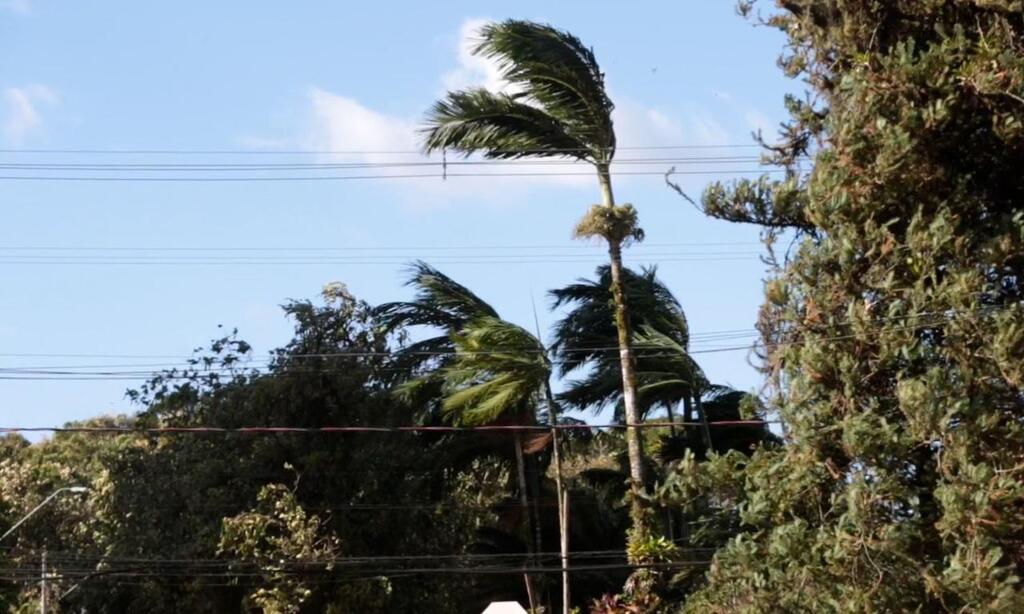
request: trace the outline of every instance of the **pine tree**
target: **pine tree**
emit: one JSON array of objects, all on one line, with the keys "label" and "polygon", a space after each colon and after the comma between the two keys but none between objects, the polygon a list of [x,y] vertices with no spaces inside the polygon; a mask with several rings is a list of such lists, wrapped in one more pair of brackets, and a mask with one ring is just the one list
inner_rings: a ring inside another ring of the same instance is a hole
[{"label": "pine tree", "polygon": [[786,178],[710,186],[703,195],[704,210],[720,218],[763,225],[766,240],[797,238],[767,286],[761,318],[763,365],[775,392],[772,401],[786,425],[787,445],[742,459],[733,454],[682,465],[663,493],[686,493],[719,488],[714,514],[736,514],[744,531],[717,553],[705,586],[685,603],[688,611],[1024,611],[1024,432],[1024,38],[1024,3],[1016,0],[780,0],[781,11],[765,20],[789,36],[780,64],[789,76],[803,78],[812,92],[806,99],[788,98],[791,118],[768,157],[789,169]]}]

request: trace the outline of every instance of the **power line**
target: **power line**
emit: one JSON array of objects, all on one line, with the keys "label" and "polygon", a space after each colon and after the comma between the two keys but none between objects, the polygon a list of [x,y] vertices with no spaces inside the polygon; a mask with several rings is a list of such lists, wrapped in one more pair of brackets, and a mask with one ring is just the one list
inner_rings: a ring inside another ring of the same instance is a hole
[{"label": "power line", "polygon": [[[0,427],[0,433],[6,434],[40,432],[96,434],[132,434],[155,435],[204,434],[302,434],[306,435],[360,433],[396,434],[443,433],[514,433],[518,432],[549,433],[553,430],[566,431],[597,430],[623,430],[629,428],[647,429],[704,426],[699,422],[676,421],[672,422],[645,422],[629,426],[617,423],[599,424],[515,425],[452,426],[333,426],[311,427],[272,426],[221,427],[203,426],[169,426],[155,427],[107,425],[103,426],[23,427]],[[707,423],[712,427],[760,427],[783,422],[771,420],[726,420]]]},{"label": "power line", "polygon": [[[279,150],[237,149],[162,149],[156,148],[144,149],[100,149],[96,148],[88,149],[45,149],[39,148],[31,149],[1,148],[0,153],[8,154],[58,155],[77,154],[100,155],[269,155],[380,155],[384,154],[403,155],[424,155],[423,150],[370,150],[308,149]],[[623,146],[616,147],[617,151],[660,151],[683,150],[732,149],[763,149],[760,144],[672,144],[670,145]],[[584,153],[589,150],[577,148],[545,149],[548,152],[571,153]],[[522,150],[495,150],[501,153],[510,153],[525,154],[530,152]]]},{"label": "power line", "polygon": [[[295,260],[289,261],[277,260],[110,260],[66,259],[62,260],[0,259],[0,265],[19,266],[135,266],[166,267],[198,266],[205,267],[241,266],[259,267],[263,266],[276,267],[299,266],[387,266],[391,267],[407,263],[407,259],[389,260]],[[557,259],[497,259],[485,260],[479,259],[438,261],[439,264],[452,265],[538,265],[565,264],[595,264],[595,258]],[[661,262],[756,262],[756,255],[744,256],[701,257],[681,258],[662,258]]]},{"label": "power line", "polygon": [[[234,171],[255,170],[260,171],[305,170],[313,171],[322,170],[427,167],[447,168],[451,167],[550,166],[587,166],[585,162],[569,159],[536,159],[434,161],[426,160],[386,162],[374,161],[314,163],[236,163],[232,162],[204,163],[128,163],[124,162],[110,163],[52,162],[13,163],[0,161],[0,170],[60,170],[83,171]],[[667,157],[621,158],[614,161],[612,165],[637,165],[733,163],[761,163],[760,156],[705,156],[701,157]]]},{"label": "power line", "polygon": [[[437,173],[409,173],[400,174],[344,175],[320,176],[257,176],[235,177],[157,177],[63,176],[27,175],[0,175],[0,181],[50,181],[73,182],[182,182],[273,182],[296,181],[324,181],[418,179],[441,179]],[[469,172],[457,173],[447,172],[444,177],[470,178],[547,177],[593,177],[591,172],[576,173],[564,172],[507,172],[479,173]],[[718,170],[676,171],[674,175],[757,174],[788,172],[784,169],[716,169]],[[665,176],[665,171],[611,171],[612,176]]]},{"label": "power line", "polygon": [[[258,359],[239,360],[229,365],[218,364],[218,359],[211,357],[208,365],[202,357],[186,359],[184,363],[171,364],[172,368],[181,367],[182,372],[130,371],[83,371],[105,366],[109,368],[160,367],[164,364],[83,365],[32,367],[0,367],[0,380],[87,380],[147,380],[157,376],[170,380],[179,379],[194,379],[212,375],[260,376],[348,371],[349,368],[310,368],[266,363],[275,360],[285,362],[293,359],[332,358],[383,358],[401,356],[418,356],[431,357],[460,355],[455,351],[413,351],[394,350],[379,352],[354,352],[285,354]],[[887,332],[914,330],[934,325],[960,315],[951,309],[878,318],[868,325],[880,328],[887,322],[938,317],[936,319],[887,328]],[[759,334],[751,328],[691,334],[691,343],[709,343],[749,338]],[[180,358],[172,355],[61,354],[22,353],[0,353],[0,357],[103,358]],[[552,363],[565,362],[557,356],[581,353],[586,354],[618,352],[618,346],[557,348]],[[752,345],[740,345],[689,349],[686,353],[693,355],[752,350]],[[527,350],[517,348],[506,350],[500,349],[461,353],[479,355],[506,354],[512,352],[518,354],[546,354],[544,350]],[[639,358],[656,358],[672,356],[663,352],[658,346],[645,347],[642,343],[633,347],[640,353]],[[814,337],[815,342],[827,342],[855,338],[859,333]],[[763,344],[761,348],[776,348],[807,343],[806,339]],[[371,372],[405,372],[404,368],[370,367]],[[977,312],[982,313],[1010,306],[991,305],[980,308]],[[831,323],[830,326],[850,326],[851,322]],[[653,354],[643,354],[645,349],[655,350]]]},{"label": "power line", "polygon": [[[298,558],[282,561],[286,565],[321,565],[387,562],[403,562],[439,560],[452,560],[483,561],[517,559],[526,557],[555,558],[560,556],[560,552],[545,552],[471,553],[440,554],[349,555],[334,557],[312,558]],[[160,565],[215,565],[219,566],[237,564],[250,565],[257,564],[255,560],[241,558],[155,557],[123,556],[104,554],[92,554],[73,551],[47,550],[47,560],[55,562],[73,562],[94,561],[113,564],[126,564],[130,563]],[[570,553],[570,557],[581,558],[610,557],[624,557],[623,548],[575,551]],[[19,553],[16,547],[5,548],[8,557],[33,560],[32,552]],[[679,547],[680,553],[715,552],[716,547]]]},{"label": "power line", "polygon": [[[300,572],[303,576],[303,584],[332,584],[360,579],[344,573],[325,570],[326,577],[316,578],[306,578],[308,571],[288,573],[269,566],[254,572],[234,571],[207,572],[190,570],[175,573],[165,569],[150,569],[98,570],[90,568],[62,570],[46,577],[51,581],[93,579],[112,584],[132,584],[124,579],[154,579],[166,582],[173,581],[192,582],[196,580],[209,578],[226,580],[225,586],[238,586],[238,580],[242,578],[262,579],[269,575],[290,575]],[[390,567],[347,570],[374,577],[420,575],[491,575],[524,574],[536,575],[564,573],[590,573],[602,571],[621,571],[643,569],[662,569],[667,570],[709,565],[712,560],[693,560],[667,563],[635,564],[625,563],[589,564],[564,567],[559,566],[514,565],[425,567]],[[9,573],[0,572],[0,579],[19,583],[39,581],[39,570],[35,568],[16,568]],[[219,586],[204,581],[203,586]]]},{"label": "power line", "polygon": [[[145,246],[109,246],[87,245],[83,246],[51,245],[0,245],[0,251],[107,251],[178,252],[207,251],[211,252],[298,251],[302,252],[319,251],[327,252],[416,250],[417,252],[428,251],[522,250],[547,249],[574,250],[601,250],[604,254],[605,246],[571,243],[569,244],[512,244],[466,245],[459,246],[445,245],[378,246],[372,245],[350,246]],[[629,251],[633,253],[651,248],[671,247],[675,248],[733,246],[742,245],[761,245],[761,241],[715,241],[711,242],[667,242],[653,243],[647,242]]]},{"label": "power line", "polygon": [[[200,360],[202,359],[178,354],[122,354],[100,353],[42,353],[34,352],[22,353],[0,352],[0,357],[37,358],[89,358],[112,359],[165,359]],[[454,351],[415,351],[394,350],[382,352],[329,352],[282,354],[280,358],[292,359],[297,358],[328,358],[390,356],[398,354],[420,356],[440,356],[453,355]],[[747,336],[758,334],[754,328],[744,328],[740,329],[728,329],[689,334],[691,341],[709,338]],[[619,352],[618,346],[595,346],[591,347],[573,347],[559,348],[558,354],[589,352]],[[642,344],[636,344],[633,348],[639,350],[650,349]],[[269,356],[260,360],[274,360],[278,356]],[[470,352],[476,355],[483,352]],[[540,349],[535,353],[542,353]],[[915,317],[909,315],[905,318]],[[526,350],[516,350],[522,352]]]}]

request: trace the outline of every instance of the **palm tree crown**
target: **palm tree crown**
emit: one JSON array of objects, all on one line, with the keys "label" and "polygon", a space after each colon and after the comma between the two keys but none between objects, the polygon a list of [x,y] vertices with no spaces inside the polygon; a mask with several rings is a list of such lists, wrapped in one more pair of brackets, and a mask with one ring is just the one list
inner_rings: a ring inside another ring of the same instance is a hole
[{"label": "palm tree crown", "polygon": [[444,370],[447,395],[444,402],[444,410],[458,423],[472,425],[487,424],[503,418],[516,418],[515,423],[535,423],[537,403],[550,376],[551,368],[543,347],[536,337],[521,327],[495,317],[476,319],[453,337],[457,351],[455,361]]},{"label": "palm tree crown", "polygon": [[451,92],[435,104],[428,115],[425,142],[426,151],[449,149],[468,154],[478,152],[491,159],[510,159],[526,157],[572,157],[599,165],[610,164],[615,152],[615,137],[611,115],[614,106],[605,91],[604,78],[593,52],[575,36],[547,25],[524,21],[509,20],[484,26],[474,53],[496,61],[504,79],[509,82],[513,93],[497,93],[481,88]]},{"label": "palm tree crown", "polygon": [[423,261],[416,261],[411,267],[410,276],[405,285],[415,287],[416,293],[413,300],[385,303],[376,307],[375,314],[381,326],[388,331],[402,330],[412,326],[426,326],[439,330],[442,334],[427,338],[410,344],[397,353],[400,361],[412,374],[441,357],[441,362],[449,362],[455,350],[452,336],[473,320],[486,317],[497,317],[497,312],[493,307],[466,287]]},{"label": "palm tree crown", "polygon": [[[572,382],[560,396],[568,405],[581,409],[599,410],[608,405],[619,405],[622,397],[622,383],[617,345],[617,336],[609,266],[600,266],[596,272],[596,280],[584,279],[550,292],[555,308],[569,306],[571,310],[555,324],[552,350],[558,358],[559,375],[563,376],[590,367],[586,376]],[[703,374],[688,353],[689,331],[686,317],[677,299],[656,276],[656,267],[647,267],[638,272],[623,268],[624,287],[633,320],[638,386],[642,411],[645,415],[655,406],[679,402],[684,393],[693,394],[705,380]],[[616,419],[622,418],[620,405],[616,412]]]}]

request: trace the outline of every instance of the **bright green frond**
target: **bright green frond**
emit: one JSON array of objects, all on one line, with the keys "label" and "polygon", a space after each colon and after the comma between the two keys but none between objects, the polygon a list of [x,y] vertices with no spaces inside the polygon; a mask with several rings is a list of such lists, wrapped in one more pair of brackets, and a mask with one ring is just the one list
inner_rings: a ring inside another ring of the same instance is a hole
[{"label": "bright green frond", "polygon": [[550,365],[538,340],[523,328],[494,317],[485,317],[473,321],[453,337],[456,353],[455,361],[443,371],[448,392],[443,408],[455,421],[467,424],[482,424],[509,417],[517,417],[527,410],[533,410],[533,404],[550,375]]}]

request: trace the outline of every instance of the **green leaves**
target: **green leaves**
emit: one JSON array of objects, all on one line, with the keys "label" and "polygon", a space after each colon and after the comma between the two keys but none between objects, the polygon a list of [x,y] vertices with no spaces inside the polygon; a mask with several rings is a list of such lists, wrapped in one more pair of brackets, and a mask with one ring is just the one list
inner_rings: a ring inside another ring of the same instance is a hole
[{"label": "green leaves", "polygon": [[323,523],[319,517],[307,513],[301,506],[292,491],[280,484],[270,484],[260,489],[255,510],[224,519],[218,553],[239,558],[242,563],[252,563],[262,577],[261,586],[251,591],[246,598],[249,605],[269,614],[297,614],[312,592],[305,584],[293,564],[300,564],[299,570],[309,570],[311,564],[322,563],[321,568],[329,571],[340,552],[340,541],[333,535],[324,531]]},{"label": "green leaves", "polygon": [[611,117],[613,105],[605,90],[603,76],[592,51],[584,46],[575,36],[547,25],[527,21],[509,20],[484,26],[475,53],[496,60],[513,93],[498,93],[477,89],[451,92],[428,112],[423,144],[427,152],[448,149],[466,154],[481,153],[487,158],[508,159],[527,157],[570,157],[597,163],[609,163],[614,155],[615,137]]},{"label": "green leaves", "polygon": [[[1024,278],[1014,255],[1022,252],[1024,173],[1023,105],[1014,98],[1024,82],[1024,27],[1017,2],[912,3],[792,0],[767,21],[789,36],[783,68],[812,87],[807,104],[789,99],[790,119],[766,157],[786,167],[787,179],[714,184],[704,192],[705,211],[719,218],[761,225],[769,239],[788,229],[808,236],[766,283],[766,304],[759,319],[776,410],[786,422],[787,446],[756,452],[746,466],[737,511],[746,535],[719,551],[705,587],[685,605],[689,611],[798,610],[811,606],[822,611],[1016,611],[1022,609],[1024,476],[1024,406],[1021,402]],[[692,485],[701,474],[684,462],[680,479]],[[813,168],[801,167],[801,155],[813,153]]]},{"label": "green leaves", "polygon": [[538,107],[523,102],[509,94],[493,93],[483,89],[450,92],[446,98],[437,102],[428,114],[424,145],[427,152],[448,149],[467,154],[482,152],[487,159],[507,159],[548,156],[585,158],[591,153],[587,143],[573,137],[559,120]]},{"label": "green leaves", "polygon": [[444,409],[458,424],[479,425],[505,419],[518,423],[533,423],[536,402],[548,381],[551,369],[542,345],[534,336],[521,327],[493,317],[476,319],[453,335],[456,351],[456,360],[443,371],[446,394]]}]

